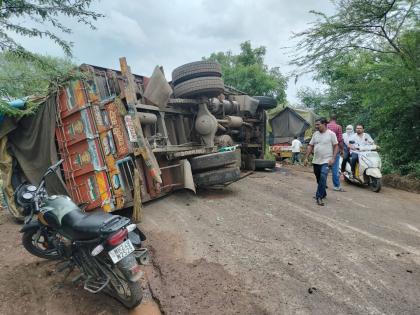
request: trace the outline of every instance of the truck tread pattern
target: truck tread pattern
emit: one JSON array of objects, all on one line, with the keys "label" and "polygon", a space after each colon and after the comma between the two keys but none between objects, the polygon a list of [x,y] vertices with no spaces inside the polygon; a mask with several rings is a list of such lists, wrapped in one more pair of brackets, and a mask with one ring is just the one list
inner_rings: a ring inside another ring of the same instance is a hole
[{"label": "truck tread pattern", "polygon": [[228,151],[222,152],[213,153],[195,157],[191,159],[190,158],[191,168],[193,172],[202,170],[206,170],[224,166],[238,162],[238,154],[234,151]]},{"label": "truck tread pattern", "polygon": [[183,82],[179,84],[174,87],[174,95],[176,98],[189,97],[204,96],[211,97],[215,97],[223,93],[224,89],[224,84],[222,79],[218,77],[200,77]]},{"label": "truck tread pattern", "polygon": [[233,168],[224,168],[212,171],[196,174],[193,176],[195,185],[199,187],[204,187],[223,184],[235,181],[240,178],[240,171],[238,167]]},{"label": "truck tread pattern", "polygon": [[175,86],[185,81],[200,77],[222,77],[221,69],[221,65],[219,63],[212,61],[198,61],[183,65],[173,70],[172,75],[172,81]]},{"label": "truck tread pattern", "polygon": [[276,107],[277,105],[277,100],[274,98],[270,96],[253,96],[253,98],[257,99],[259,102],[259,107],[264,109],[265,110],[271,109]]}]

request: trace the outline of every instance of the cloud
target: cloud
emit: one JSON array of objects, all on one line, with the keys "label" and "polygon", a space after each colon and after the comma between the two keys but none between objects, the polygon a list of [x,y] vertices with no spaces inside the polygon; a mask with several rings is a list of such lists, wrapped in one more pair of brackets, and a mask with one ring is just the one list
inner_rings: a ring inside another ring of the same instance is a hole
[{"label": "cloud", "polygon": [[[97,30],[95,37],[104,38],[114,41],[114,40],[123,44],[127,42],[133,43],[137,43],[146,42],[148,39],[143,29],[136,20],[125,15],[121,12],[117,11],[112,11],[103,19],[99,20],[96,26]],[[125,27],[118,27],[122,25]]]},{"label": "cloud", "polygon": [[[290,58],[284,47],[293,46],[294,41],[290,39],[293,32],[303,31],[314,18],[307,12],[314,10],[331,13],[334,8],[329,0],[299,0],[295,1],[283,0],[233,0],[229,1],[217,0],[196,0],[192,1],[180,0],[144,0],[140,1],[128,0],[103,0],[95,3],[93,10],[105,14],[106,18],[100,20],[95,23],[97,30],[93,31],[76,21],[63,18],[63,22],[74,30],[72,35],[63,35],[74,43],[73,53],[78,63],[88,63],[111,68],[119,68],[118,57],[125,56],[133,71],[140,74],[150,75],[156,65],[162,65],[168,78],[174,68],[185,63],[197,60],[216,51],[229,51],[238,52],[240,43],[250,39],[253,46],[267,46],[266,63],[271,67],[279,67],[284,75],[294,69],[288,65]],[[26,47],[35,51],[57,55],[63,54],[52,42],[47,44],[43,41],[20,38]],[[291,102],[296,102],[296,90],[303,85],[316,86],[310,77],[303,77],[296,86],[291,79],[287,92]]]}]

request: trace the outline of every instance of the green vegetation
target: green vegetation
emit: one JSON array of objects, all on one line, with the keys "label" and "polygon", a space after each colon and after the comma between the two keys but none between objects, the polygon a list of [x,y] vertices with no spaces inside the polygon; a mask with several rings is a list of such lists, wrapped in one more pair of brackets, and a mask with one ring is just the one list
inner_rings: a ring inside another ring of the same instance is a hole
[{"label": "green vegetation", "polygon": [[[69,80],[80,76],[79,72],[72,70],[75,66],[67,59],[48,57],[32,53],[25,49],[16,39],[16,35],[33,38],[46,38],[51,40],[61,47],[68,58],[71,58],[71,43],[61,38],[59,34],[71,33],[71,29],[67,27],[59,21],[59,17],[65,16],[73,19],[94,29],[92,22],[104,15],[88,10],[94,0],[68,0],[64,1],[48,0],[0,0],[0,58],[0,114],[5,114],[9,116],[20,116],[33,113],[37,108],[40,102],[51,92],[55,92],[60,85]],[[31,96],[26,103],[26,108],[22,110],[15,109],[9,106],[6,101],[15,98],[20,98],[25,96]]]},{"label": "green vegetation", "polygon": [[225,84],[240,90],[250,95],[257,95],[272,96],[276,98],[279,103],[285,102],[286,96],[287,79],[281,73],[278,67],[270,68],[264,64],[264,59],[266,52],[266,48],[262,46],[257,48],[252,48],[251,43],[247,41],[240,44],[241,51],[238,55],[234,55],[231,51],[212,53],[209,57],[204,59],[216,61],[220,63],[222,68],[223,77]]},{"label": "green vegetation", "polygon": [[[39,55],[33,55],[37,58],[28,59],[10,52],[0,53],[0,113],[10,116],[21,116],[33,113],[42,99],[51,92],[55,92],[59,87],[69,80],[77,78],[81,76],[80,72],[75,70],[75,65],[68,59],[59,58]],[[25,97],[26,96],[32,96],[29,101],[25,110],[14,109],[7,104],[5,100]]]},{"label": "green vegetation", "polygon": [[361,122],[365,124],[367,131],[373,134],[381,146],[385,172],[399,172],[404,175],[413,174],[420,179],[420,51],[419,6],[416,0],[385,1],[381,0],[343,0],[337,2],[337,14],[331,17],[316,13],[320,18],[309,30],[296,35],[301,38],[298,46],[300,53],[292,62],[303,71],[314,71],[316,79],[327,86],[323,93],[306,88],[299,92],[300,99],[306,106],[315,108],[318,113],[326,116],[333,112],[337,114],[340,121],[343,125]]},{"label": "green vegetation", "polygon": [[92,22],[104,15],[88,10],[94,0],[67,0],[63,1],[51,0],[0,0],[0,51],[8,51],[29,58],[36,58],[11,36],[14,34],[35,38],[47,38],[53,41],[61,47],[67,56],[71,56],[71,43],[61,38],[54,30],[63,33],[71,33],[71,29],[62,24],[57,17],[61,16],[65,16],[76,19],[80,23],[84,24],[94,29]]}]

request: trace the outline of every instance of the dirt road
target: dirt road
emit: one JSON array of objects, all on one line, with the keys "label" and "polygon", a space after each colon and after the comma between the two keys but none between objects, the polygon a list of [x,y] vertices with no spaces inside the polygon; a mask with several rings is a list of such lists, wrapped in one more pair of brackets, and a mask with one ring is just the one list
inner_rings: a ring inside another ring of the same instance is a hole
[{"label": "dirt road", "polygon": [[[326,207],[316,206],[312,197],[315,187],[313,176],[308,169],[283,169],[272,173],[256,173],[222,190],[202,191],[196,196],[185,190],[146,205],[144,209],[145,220],[141,225],[149,239],[147,243],[153,253],[153,265],[147,268],[148,284],[155,300],[163,313],[170,314],[420,314],[420,195],[386,188],[379,195],[362,188],[345,185],[346,193],[328,191]],[[0,271],[0,314],[128,314],[115,301],[101,295],[95,296],[62,282],[54,270],[54,265],[32,257],[20,247],[18,228],[3,212],[0,217],[0,242],[1,246]]]}]

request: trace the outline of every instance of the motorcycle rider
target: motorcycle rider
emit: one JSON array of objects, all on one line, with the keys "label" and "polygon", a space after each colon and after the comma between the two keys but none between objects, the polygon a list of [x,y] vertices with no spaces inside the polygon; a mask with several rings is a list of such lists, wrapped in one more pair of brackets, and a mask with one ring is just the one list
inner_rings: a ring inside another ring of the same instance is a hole
[{"label": "motorcycle rider", "polygon": [[367,150],[368,150],[375,144],[374,141],[369,134],[364,132],[364,125],[360,123],[356,125],[356,133],[352,136],[349,138],[350,154],[350,158],[352,174],[354,175],[355,174],[355,170],[356,164],[358,160],[358,154],[362,149]]},{"label": "motorcycle rider", "polygon": [[341,167],[341,172],[344,173],[346,165],[346,164],[349,160],[350,156],[349,142],[350,138],[354,135],[354,128],[351,124],[346,127],[346,131],[343,135],[344,150],[343,155],[343,159]]}]

